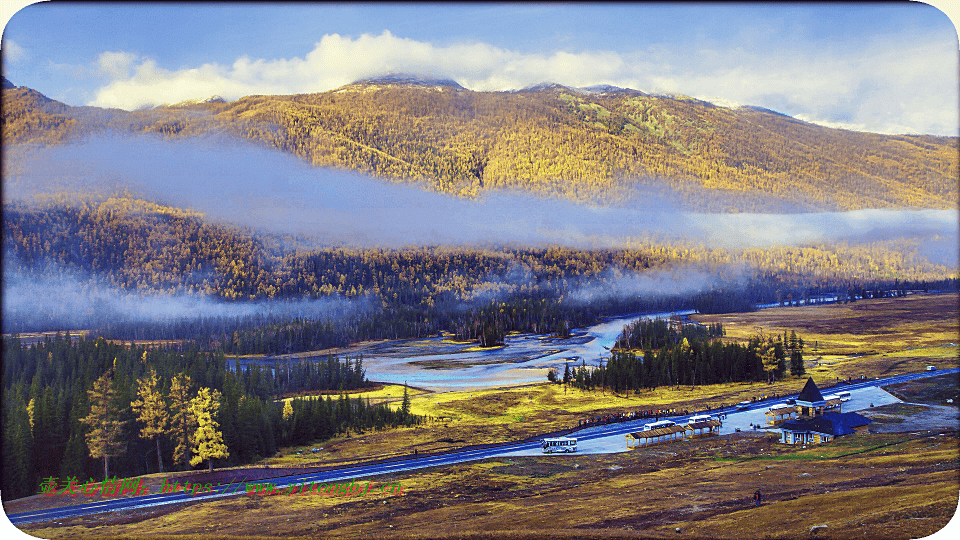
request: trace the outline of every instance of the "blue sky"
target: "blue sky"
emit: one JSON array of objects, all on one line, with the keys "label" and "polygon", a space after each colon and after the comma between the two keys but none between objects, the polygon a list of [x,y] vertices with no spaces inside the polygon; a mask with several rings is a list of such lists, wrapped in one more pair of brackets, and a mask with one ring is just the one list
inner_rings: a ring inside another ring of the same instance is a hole
[{"label": "blue sky", "polygon": [[401,4],[200,4],[147,3],[99,4],[34,4],[15,13],[5,28],[2,42],[4,77],[66,103],[129,109],[219,95],[231,100],[248,94],[277,94],[327,91],[361,78],[392,72],[415,72],[452,78],[473,90],[508,90],[548,81],[575,86],[607,83],[655,93],[679,93],[726,104],[758,105],[821,124],[876,132],[957,135],[958,40],[951,20],[936,8],[921,3],[807,4]]}]

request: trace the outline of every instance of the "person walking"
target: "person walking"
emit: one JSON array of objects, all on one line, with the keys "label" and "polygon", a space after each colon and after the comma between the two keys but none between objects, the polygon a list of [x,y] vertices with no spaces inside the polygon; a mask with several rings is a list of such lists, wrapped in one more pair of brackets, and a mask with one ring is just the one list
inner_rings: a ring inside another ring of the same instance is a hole
[{"label": "person walking", "polygon": [[761,500],[762,496],[759,487],[754,494],[755,507],[756,506],[760,506],[761,504]]}]

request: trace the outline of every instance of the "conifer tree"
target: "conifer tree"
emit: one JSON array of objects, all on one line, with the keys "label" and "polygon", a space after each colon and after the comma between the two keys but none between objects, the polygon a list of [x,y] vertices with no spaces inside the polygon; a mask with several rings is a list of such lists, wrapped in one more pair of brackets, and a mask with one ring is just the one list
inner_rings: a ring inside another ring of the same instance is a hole
[{"label": "conifer tree", "polygon": [[223,442],[223,437],[218,423],[214,418],[214,414],[219,408],[221,395],[219,391],[204,387],[200,389],[197,396],[191,402],[191,410],[197,422],[197,428],[193,438],[195,445],[193,449],[194,455],[190,460],[191,465],[195,466],[207,460],[210,471],[213,466],[213,459],[220,459],[230,457],[226,446]]},{"label": "conifer tree", "polygon": [[86,461],[89,451],[85,442],[84,425],[81,420],[82,411],[88,409],[88,402],[86,392],[78,388],[73,397],[73,404],[67,426],[68,436],[64,454],[59,471],[61,477],[79,477],[86,475]]},{"label": "conifer tree", "polygon": [[10,395],[6,400],[3,436],[3,463],[2,494],[4,499],[17,498],[30,495],[35,483],[35,478],[32,460],[33,452],[33,442],[27,410],[20,396]]},{"label": "conifer tree", "polygon": [[90,404],[90,413],[80,421],[91,429],[86,435],[86,441],[91,457],[97,458],[102,457],[104,461],[104,478],[109,478],[109,458],[120,455],[126,449],[126,444],[123,438],[124,422],[120,417],[120,409],[116,400],[116,391],[113,387],[111,370],[99,377],[93,384],[93,388],[87,391]]},{"label": "conifer tree", "polygon": [[130,404],[136,413],[138,420],[144,424],[139,436],[144,439],[154,439],[156,443],[158,466],[159,472],[163,472],[163,466],[160,445],[160,436],[165,433],[169,419],[165,402],[159,388],[159,383],[156,371],[152,367],[149,375],[138,380],[138,399]]},{"label": "conifer tree", "polygon": [[803,376],[805,373],[805,369],[803,357],[802,352],[798,349],[791,352],[790,369],[791,375],[799,376]]},{"label": "conifer tree", "polygon": [[190,389],[191,383],[190,377],[184,374],[178,374],[172,378],[169,395],[170,419],[169,433],[175,444],[173,459],[174,463],[185,465],[190,461],[190,449],[193,442],[192,438],[196,429],[196,419],[191,409]]},{"label": "conifer tree", "polygon": [[410,412],[410,399],[408,393],[408,389],[405,383],[403,397],[400,408],[402,420],[404,424],[408,423]]}]

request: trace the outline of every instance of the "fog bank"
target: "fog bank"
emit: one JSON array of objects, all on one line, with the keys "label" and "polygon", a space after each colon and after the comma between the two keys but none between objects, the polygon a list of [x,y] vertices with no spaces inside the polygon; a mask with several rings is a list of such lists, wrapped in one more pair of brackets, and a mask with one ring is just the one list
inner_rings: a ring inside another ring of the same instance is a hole
[{"label": "fog bank", "polygon": [[316,238],[319,245],[399,247],[418,245],[560,245],[584,248],[616,248],[638,240],[688,240],[720,247],[739,248],[840,241],[851,243],[872,242],[907,237],[921,240],[921,253],[953,267],[957,263],[958,213],[954,210],[874,210],[779,214],[744,213],[731,214],[691,212],[678,204],[675,197],[644,195],[642,204],[616,208],[576,204],[568,201],[507,192],[490,192],[474,201],[437,194],[409,184],[392,183],[341,170],[311,167],[298,158],[249,143],[222,138],[164,140],[149,135],[124,138],[95,137],[80,143],[44,148],[5,148],[4,200],[34,201],[49,193],[105,195],[123,190],[157,202],[198,210],[211,219],[273,233],[301,234]]},{"label": "fog bank", "polygon": [[204,318],[218,318],[231,319],[258,316],[267,318],[280,317],[287,318],[300,317],[318,320],[342,318],[371,308],[367,299],[350,300],[339,297],[303,300],[280,300],[249,302],[226,302],[199,294],[176,294],[153,291],[146,293],[129,291],[107,285],[92,276],[84,276],[51,266],[39,274],[26,274],[14,269],[10,256],[5,256],[3,279],[3,332],[67,329],[89,329],[100,328],[118,322],[139,324],[184,322]]}]

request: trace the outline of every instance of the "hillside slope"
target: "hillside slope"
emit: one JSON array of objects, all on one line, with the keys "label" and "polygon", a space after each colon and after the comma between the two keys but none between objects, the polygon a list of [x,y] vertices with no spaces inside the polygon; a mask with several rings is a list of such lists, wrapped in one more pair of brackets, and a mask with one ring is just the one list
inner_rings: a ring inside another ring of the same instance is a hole
[{"label": "hillside slope", "polygon": [[825,128],[767,110],[749,107],[732,109],[689,98],[653,96],[632,90],[601,86],[590,92],[547,84],[516,92],[473,92],[452,83],[380,79],[358,82],[329,92],[286,96],[248,96],[230,103],[219,100],[185,103],[132,112],[63,105],[25,87],[3,89],[2,133],[5,146],[20,143],[57,143],[100,132],[153,133],[168,137],[217,134],[239,136],[298,156],[315,165],[351,169],[394,180],[415,181],[443,192],[469,197],[497,187],[586,201],[629,204],[637,184],[675,190],[691,207],[715,210],[771,210],[781,207],[847,210],[863,208],[957,208],[958,139],[927,136],[893,136]]}]

